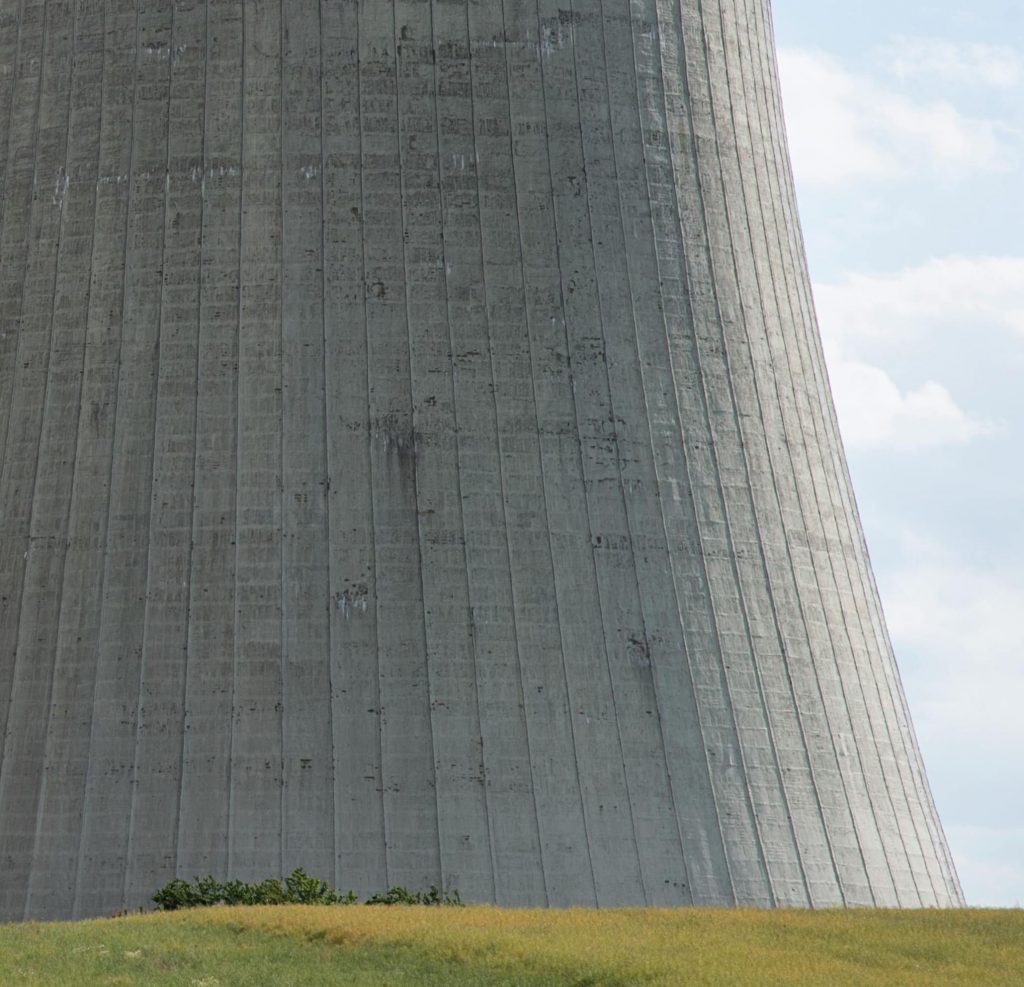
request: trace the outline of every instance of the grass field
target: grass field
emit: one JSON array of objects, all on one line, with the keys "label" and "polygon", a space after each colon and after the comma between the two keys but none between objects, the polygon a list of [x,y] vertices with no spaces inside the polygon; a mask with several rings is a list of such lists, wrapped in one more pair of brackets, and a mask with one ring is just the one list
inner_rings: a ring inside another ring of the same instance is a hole
[{"label": "grass field", "polygon": [[74,987],[334,987],[477,987],[624,987],[638,985],[702,987],[934,987],[1024,985],[1024,911],[902,912],[777,912],[687,910],[563,911],[506,911],[492,908],[350,907],[281,906],[256,908],[217,908],[79,923],[0,926],[0,986],[70,985]]}]

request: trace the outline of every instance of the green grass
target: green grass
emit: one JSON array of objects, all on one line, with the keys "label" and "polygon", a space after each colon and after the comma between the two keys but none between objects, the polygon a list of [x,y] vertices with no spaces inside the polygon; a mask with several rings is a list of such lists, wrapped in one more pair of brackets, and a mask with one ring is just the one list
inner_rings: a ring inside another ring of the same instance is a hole
[{"label": "green grass", "polygon": [[75,987],[327,987],[413,987],[585,987],[678,987],[936,987],[1024,985],[1024,911],[883,912],[778,912],[690,910],[560,911],[511,911],[488,908],[456,909],[282,906],[259,908],[218,908],[79,923],[0,926],[0,986],[71,985]]}]

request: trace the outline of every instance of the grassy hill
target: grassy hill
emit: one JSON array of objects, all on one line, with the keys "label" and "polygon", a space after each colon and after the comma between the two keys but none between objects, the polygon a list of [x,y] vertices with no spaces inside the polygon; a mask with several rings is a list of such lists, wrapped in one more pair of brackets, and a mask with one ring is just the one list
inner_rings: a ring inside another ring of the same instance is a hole
[{"label": "grassy hill", "polygon": [[68,985],[77,987],[307,987],[471,987],[631,987],[637,985],[704,987],[951,987],[973,985],[1020,987],[1024,982],[1024,911],[842,912],[781,912],[688,910],[558,911],[511,911],[481,907],[468,908],[279,906],[246,908],[215,908],[78,923],[0,926],[0,983],[5,987]]}]

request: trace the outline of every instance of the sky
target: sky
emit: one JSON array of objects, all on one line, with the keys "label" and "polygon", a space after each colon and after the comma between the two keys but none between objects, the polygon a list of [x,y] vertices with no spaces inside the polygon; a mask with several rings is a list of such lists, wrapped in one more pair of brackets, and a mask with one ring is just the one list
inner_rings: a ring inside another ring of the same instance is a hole
[{"label": "sky", "polygon": [[773,6],[790,143],[816,300],[842,432],[885,610],[929,774],[969,904],[979,906],[1024,906],[1024,193],[1024,6],[1017,0],[885,0],[774,0]]}]

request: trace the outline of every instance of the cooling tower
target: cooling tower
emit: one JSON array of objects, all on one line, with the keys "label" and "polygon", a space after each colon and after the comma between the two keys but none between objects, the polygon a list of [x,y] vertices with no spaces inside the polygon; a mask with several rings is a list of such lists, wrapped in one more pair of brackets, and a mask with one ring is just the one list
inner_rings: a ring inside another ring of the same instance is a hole
[{"label": "cooling tower", "polygon": [[815,322],[783,128],[767,0],[0,0],[0,918],[89,916],[137,907],[173,876],[256,879],[301,868],[363,894],[393,886],[456,888],[466,900],[518,905],[955,906],[963,899],[922,766],[858,521]]}]

